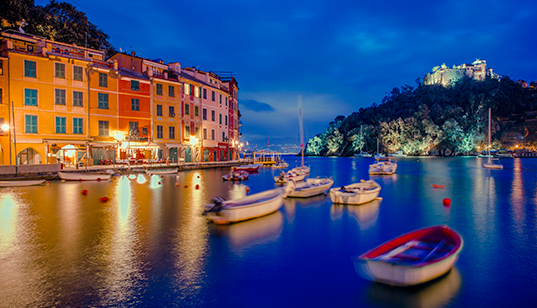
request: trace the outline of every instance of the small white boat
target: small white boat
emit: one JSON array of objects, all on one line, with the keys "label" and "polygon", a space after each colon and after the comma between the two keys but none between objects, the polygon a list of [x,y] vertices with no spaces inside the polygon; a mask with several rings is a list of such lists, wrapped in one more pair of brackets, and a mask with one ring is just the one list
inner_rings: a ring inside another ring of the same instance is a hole
[{"label": "small white boat", "polygon": [[304,180],[304,179],[307,175],[307,174],[296,168],[293,169],[286,172],[281,171],[279,176],[275,176],[274,179],[276,183],[281,184],[286,183],[291,180],[298,182]]},{"label": "small white boat", "polygon": [[463,239],[457,232],[446,226],[433,226],[408,233],[389,241],[358,257],[354,262],[356,272],[365,279],[395,286],[410,286],[424,283],[446,274],[454,265],[463,247]]},{"label": "small white boat", "polygon": [[44,183],[45,183],[46,180],[8,180],[6,181],[0,181],[0,187],[14,187],[29,186],[40,185]]},{"label": "small white boat", "polygon": [[231,173],[227,174],[222,177],[224,181],[238,181],[247,180],[249,176],[249,173],[245,171],[231,171]]},{"label": "small white boat", "polygon": [[110,180],[112,176],[111,174],[90,173],[72,172],[58,172],[58,174],[61,180],[72,181],[93,181]]},{"label": "small white boat", "polygon": [[380,192],[381,188],[379,184],[373,180],[366,181],[362,180],[360,183],[356,183],[341,187],[334,188],[330,189],[330,198],[333,203],[346,204],[352,204],[357,205],[369,202],[377,198]]},{"label": "small white boat", "polygon": [[233,167],[232,170],[241,171],[245,171],[251,173],[259,172],[258,171],[259,167],[260,169],[261,164],[257,163],[255,164],[251,164],[247,165],[237,166]]},{"label": "small white boat", "polygon": [[376,163],[369,165],[369,174],[372,175],[390,175],[395,173],[397,169],[397,163],[391,161],[391,157],[378,157]]},{"label": "small white boat", "polygon": [[373,157],[373,154],[365,152],[362,152],[354,154],[355,157],[361,157],[368,158]]},{"label": "small white boat", "polygon": [[205,216],[216,224],[228,224],[260,217],[274,212],[278,210],[282,207],[286,191],[282,188],[277,188],[237,199],[233,200],[225,200],[219,196],[212,199],[213,203],[206,205],[203,214]]},{"label": "small white boat", "polygon": [[145,170],[145,173],[151,175],[166,175],[177,174],[178,170],[178,168],[174,168],[172,169],[161,169]]},{"label": "small white boat", "polygon": [[396,152],[389,155],[392,157],[406,157],[407,155],[406,156],[402,150],[398,150],[400,151],[396,151]]},{"label": "small white boat", "polygon": [[289,181],[289,192],[287,197],[294,197],[305,198],[322,194],[326,194],[334,183],[333,179],[324,177],[326,178],[318,178],[308,179],[304,182],[300,183],[297,183],[293,180]]},{"label": "small white boat", "polygon": [[310,172],[311,167],[302,165],[294,169],[297,169],[302,172],[306,174],[309,174]]},{"label": "small white boat", "polygon": [[489,157],[486,163],[483,163],[483,167],[489,169],[503,169],[503,165],[499,163],[499,159],[497,158],[491,158]]},{"label": "small white boat", "polygon": [[277,169],[283,169],[289,167],[289,164],[282,160],[279,161],[277,161],[274,165],[273,163],[272,168]]}]

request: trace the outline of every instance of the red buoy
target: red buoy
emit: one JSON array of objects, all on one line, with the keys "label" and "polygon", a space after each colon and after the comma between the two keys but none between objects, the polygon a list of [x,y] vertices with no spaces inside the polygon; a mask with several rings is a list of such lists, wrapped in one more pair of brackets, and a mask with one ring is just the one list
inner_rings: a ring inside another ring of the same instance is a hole
[{"label": "red buoy", "polygon": [[82,192],[82,195],[87,195],[88,191],[86,190],[82,190],[81,194]]},{"label": "red buoy", "polygon": [[195,189],[199,189],[199,184],[196,184]]},{"label": "red buoy", "polygon": [[431,184],[433,188],[445,188],[445,185]]},{"label": "red buoy", "polygon": [[158,182],[159,185],[161,185],[161,182]]},{"label": "red buoy", "polygon": [[443,201],[443,205],[447,207],[448,205],[449,207],[451,203],[451,199],[447,198],[444,198]]},{"label": "red buoy", "polygon": [[101,181],[101,178],[97,178],[97,181]]},{"label": "red buoy", "polygon": [[184,188],[187,188],[188,186],[189,185],[185,185]]},{"label": "red buoy", "polygon": [[99,200],[103,203],[107,202],[109,199],[109,198],[105,196],[106,197],[101,197]]}]

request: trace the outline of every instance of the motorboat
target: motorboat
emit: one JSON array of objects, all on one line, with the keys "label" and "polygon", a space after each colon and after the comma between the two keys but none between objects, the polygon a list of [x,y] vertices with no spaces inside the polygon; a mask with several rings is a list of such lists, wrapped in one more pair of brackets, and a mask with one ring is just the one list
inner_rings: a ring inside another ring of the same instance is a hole
[{"label": "motorboat", "polygon": [[232,170],[237,171],[245,171],[249,173],[253,173],[258,172],[258,170],[261,165],[262,164],[256,163],[258,164],[253,164],[237,166],[233,167]]},{"label": "motorboat", "polygon": [[317,178],[309,178],[305,181],[297,184],[294,180],[290,180],[288,184],[290,188],[287,197],[292,197],[305,198],[327,193],[330,189],[334,182],[334,179],[324,177],[324,178],[319,177]]},{"label": "motorboat", "polygon": [[356,272],[365,279],[394,286],[409,286],[421,284],[430,281],[447,273],[455,264],[463,247],[463,239],[457,232],[447,226],[433,226],[408,233],[391,240],[356,258],[354,262]]},{"label": "motorboat", "polygon": [[225,181],[240,181],[247,180],[249,176],[249,173],[245,171],[231,171],[230,173],[223,176],[222,179]]},{"label": "motorboat", "polygon": [[178,172],[178,168],[174,168],[172,169],[159,169],[145,170],[145,173],[149,175],[168,175],[177,174]]},{"label": "motorboat", "polygon": [[376,158],[376,163],[369,165],[369,174],[372,175],[390,175],[395,173],[397,169],[397,163],[391,161],[391,157],[387,156],[389,157],[380,157]]},{"label": "motorboat", "polygon": [[61,180],[70,181],[93,181],[110,180],[113,174],[94,173],[72,172],[58,172],[58,174]]},{"label": "motorboat", "polygon": [[281,171],[279,176],[275,176],[274,179],[276,183],[281,184],[287,183],[290,179],[296,182],[303,181],[307,174],[301,171],[300,169],[295,168],[286,172],[282,171]]},{"label": "motorboat", "polygon": [[294,168],[297,169],[303,173],[308,174],[310,173],[311,168],[309,166],[301,165],[301,166]]},{"label": "motorboat", "polygon": [[373,180],[369,180],[367,181],[361,180],[361,182],[348,185],[341,187],[334,188],[330,189],[330,198],[333,203],[344,204],[352,204],[357,205],[369,202],[377,198],[380,192],[381,188],[379,184]]},{"label": "motorboat", "polygon": [[274,164],[273,163],[272,168],[277,169],[283,169],[289,167],[289,164],[287,163],[283,160],[279,160]]},{"label": "motorboat", "polygon": [[0,181],[0,187],[15,187],[30,186],[39,185],[43,184],[47,180],[9,180],[5,181]]},{"label": "motorboat", "polygon": [[365,152],[362,152],[354,154],[355,157],[361,157],[368,158],[373,157],[373,154]]},{"label": "motorboat", "polygon": [[206,205],[203,214],[206,218],[212,221],[216,224],[228,224],[260,217],[274,212],[278,210],[282,207],[286,192],[285,188],[276,188],[234,200],[225,200],[221,197],[214,197],[211,204]]}]

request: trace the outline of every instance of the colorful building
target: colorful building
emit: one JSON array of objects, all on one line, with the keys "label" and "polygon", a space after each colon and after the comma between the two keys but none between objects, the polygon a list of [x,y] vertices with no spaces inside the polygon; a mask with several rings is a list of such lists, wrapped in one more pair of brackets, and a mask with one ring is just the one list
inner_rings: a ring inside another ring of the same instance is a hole
[{"label": "colorful building", "polygon": [[160,60],[150,60],[131,55],[119,53],[107,60],[103,51],[56,42],[40,37],[11,30],[0,31],[0,164],[31,164],[62,163],[79,167],[98,164],[108,164],[126,160],[138,162],[165,161],[169,162],[190,161],[224,161],[238,158],[239,133],[238,84],[234,78],[224,79],[212,72],[205,72],[190,68],[182,69],[179,63],[166,64]]}]

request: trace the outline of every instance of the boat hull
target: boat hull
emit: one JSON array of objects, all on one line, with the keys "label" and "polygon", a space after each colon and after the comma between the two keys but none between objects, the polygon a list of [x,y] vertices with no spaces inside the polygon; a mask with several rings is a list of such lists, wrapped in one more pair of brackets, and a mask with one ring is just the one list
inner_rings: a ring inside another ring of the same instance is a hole
[{"label": "boat hull", "polygon": [[93,181],[110,180],[112,176],[111,174],[94,174],[90,173],[64,172],[58,172],[58,174],[61,180],[72,181]]},{"label": "boat hull", "polygon": [[0,187],[16,187],[29,186],[40,185],[44,183],[45,183],[46,180],[13,180],[11,181],[0,181]]},{"label": "boat hull", "polygon": [[176,169],[157,170],[145,170],[145,173],[151,175],[164,175],[177,174],[178,170],[178,168],[174,168]]},{"label": "boat hull", "polygon": [[213,205],[207,205],[204,214],[208,220],[212,221],[216,224],[227,224],[234,223],[251,219],[267,215],[276,211],[282,207],[285,193],[283,189],[275,189],[259,193],[239,199],[234,200],[224,201],[219,211],[208,210],[208,208],[213,207]]},{"label": "boat hull", "polygon": [[251,165],[246,165],[233,167],[232,170],[239,171],[245,171],[250,173],[254,173],[259,171],[258,170],[261,165],[262,164],[255,164]]},{"label": "boat hull", "polygon": [[[356,272],[365,279],[394,286],[410,286],[424,283],[446,274],[454,265],[458,258],[464,242],[458,233],[446,226],[435,226],[408,233],[381,245],[357,258],[354,263]],[[420,255],[414,251],[419,251],[424,257],[420,260]],[[440,256],[430,258],[436,253]],[[449,249],[437,248],[439,247],[450,247]],[[419,258],[417,260],[409,258]]]},{"label": "boat hull", "polygon": [[369,174],[372,175],[391,175],[395,173],[397,169],[397,165],[398,164],[389,162],[390,163],[382,162],[378,162],[380,163],[376,163],[369,166]]},{"label": "boat hull", "polygon": [[330,189],[330,198],[333,203],[342,204],[352,204],[357,205],[369,202],[377,198],[380,192],[381,188],[374,180],[370,180],[359,183],[348,185],[344,187],[339,187]]},{"label": "boat hull", "polygon": [[483,166],[484,168],[491,169],[503,169],[503,165],[499,164],[491,163],[484,163]]},{"label": "boat hull", "polygon": [[297,184],[293,181],[289,183],[291,187],[287,197],[306,198],[319,195],[328,193],[335,180],[332,179],[325,178],[323,179],[308,179],[307,182],[302,185],[297,186]]},{"label": "boat hull", "polygon": [[283,184],[288,182],[288,181],[292,180],[296,182],[303,181],[307,174],[296,169],[293,169],[279,176],[274,177],[275,182],[279,184]]}]

